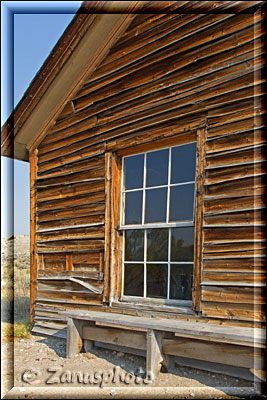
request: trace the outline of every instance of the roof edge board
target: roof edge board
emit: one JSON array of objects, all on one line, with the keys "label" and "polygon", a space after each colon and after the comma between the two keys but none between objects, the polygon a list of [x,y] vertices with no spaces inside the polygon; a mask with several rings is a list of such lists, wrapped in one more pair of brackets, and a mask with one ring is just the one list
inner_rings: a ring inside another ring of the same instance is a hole
[{"label": "roof edge board", "polygon": [[[10,147],[12,148],[16,134],[30,114],[32,110],[35,106],[38,100],[38,95],[40,98],[45,90],[48,82],[53,80],[55,69],[64,64],[64,56],[69,46],[72,45],[73,39],[78,31],[83,30],[84,25],[88,24],[87,20],[91,18],[94,12],[96,12],[104,3],[104,1],[92,1],[88,7],[87,4],[89,2],[84,2],[74,17],[66,28],[63,33],[38,71],[31,82],[28,88],[6,121],[1,130],[1,154],[12,158],[13,151]],[[82,12],[83,16],[80,12],[86,7],[86,13]]]},{"label": "roof edge board", "polygon": [[[101,17],[96,25],[88,32],[84,36],[73,55],[64,66],[61,72],[60,77],[56,77],[52,85],[48,90],[47,96],[51,96],[57,91],[59,86],[65,87],[65,82],[63,82],[63,74],[66,81],[72,81],[71,85],[66,91],[64,96],[61,95],[59,100],[56,105],[52,109],[49,117],[43,124],[33,137],[28,143],[27,148],[29,152],[33,151],[43,139],[48,128],[56,119],[64,107],[69,98],[78,90],[82,83],[84,77],[93,72],[108,52],[111,46],[115,43],[119,36],[128,26],[135,16],[132,12],[134,8],[140,8],[140,1],[124,1],[125,13],[121,14],[108,13],[98,15]],[[71,80],[69,74],[74,65],[80,66],[85,58],[86,55],[87,59],[80,68],[80,72]],[[109,6],[111,10],[117,2],[110,1]],[[46,99],[42,98],[40,103],[46,103]],[[73,58],[76,59],[75,63]],[[89,55],[89,50],[91,54]]]},{"label": "roof edge board", "polygon": [[[18,130],[13,141],[14,147],[14,158],[26,161],[28,161],[27,151],[31,152],[37,147],[44,137],[48,128],[54,123],[67,102],[82,84],[84,77],[93,72],[108,52],[111,47],[125,30],[131,22],[144,3],[143,1],[126,1],[120,2],[120,10],[123,2],[124,12],[119,14],[113,12],[97,15],[97,20],[85,33],[58,73],[48,82],[46,90],[37,100],[29,117]],[[117,1],[108,1],[105,6],[114,11],[118,6]],[[4,146],[2,142],[2,155],[10,156],[9,146]],[[4,133],[4,128],[8,121],[7,121],[2,130],[2,138]],[[8,133],[12,136],[12,131]],[[69,51],[68,47],[65,51]],[[15,145],[19,142],[19,146]]]}]

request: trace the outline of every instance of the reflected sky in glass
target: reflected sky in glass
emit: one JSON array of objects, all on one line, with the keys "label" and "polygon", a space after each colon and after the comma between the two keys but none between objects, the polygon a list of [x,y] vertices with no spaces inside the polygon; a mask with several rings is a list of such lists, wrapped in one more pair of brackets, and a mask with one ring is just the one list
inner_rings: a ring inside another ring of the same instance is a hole
[{"label": "reflected sky in glass", "polygon": [[148,187],[166,185],[168,184],[168,175],[169,153],[169,149],[165,149],[163,150],[155,151],[147,154],[146,165],[147,176],[146,177],[146,186]]},{"label": "reflected sky in glass", "polygon": [[125,195],[125,224],[141,224],[142,222],[142,207],[143,195],[143,191],[141,190],[142,191],[126,192]]},{"label": "reflected sky in glass", "polygon": [[170,222],[173,221],[182,221],[193,220],[194,193],[195,187],[195,183],[171,187],[170,192],[170,211],[169,218]]},{"label": "reflected sky in glass", "polygon": [[154,189],[146,190],[145,216],[145,222],[147,223],[166,222],[166,218],[167,196],[167,188],[157,188],[159,189]]},{"label": "reflected sky in glass", "polygon": [[184,145],[175,147],[172,148],[171,163],[171,184],[186,182],[193,181],[195,180],[196,156],[196,143],[192,143]]},{"label": "reflected sky in glass", "polygon": [[143,183],[144,163],[144,154],[140,154],[140,155],[133,156],[125,158],[124,161],[125,189],[126,190],[141,188],[143,187]]}]

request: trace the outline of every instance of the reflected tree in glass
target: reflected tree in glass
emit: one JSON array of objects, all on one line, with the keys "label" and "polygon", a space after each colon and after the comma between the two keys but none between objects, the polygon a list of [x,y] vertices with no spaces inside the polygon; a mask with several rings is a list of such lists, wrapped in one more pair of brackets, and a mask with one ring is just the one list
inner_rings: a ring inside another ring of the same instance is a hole
[{"label": "reflected tree in glass", "polygon": [[138,230],[126,230],[125,233],[125,261],[143,261],[144,259],[144,230],[140,230],[136,229]]},{"label": "reflected tree in glass", "polygon": [[171,228],[171,261],[193,261],[194,257],[194,227],[182,227],[178,228]]},{"label": "reflected tree in glass", "polygon": [[142,264],[129,264],[125,263],[124,268],[125,268],[124,273],[124,295],[133,296],[140,296],[142,297],[144,293],[144,265]]},{"label": "reflected tree in glass", "polygon": [[185,300],[192,300],[192,291],[193,269],[193,264],[171,264],[170,287],[170,299]]},{"label": "reflected tree in glass", "polygon": [[147,232],[147,261],[168,261],[168,229],[148,229]]},{"label": "reflected tree in glass", "polygon": [[166,298],[167,296],[167,290],[168,270],[168,266],[165,264],[147,264],[147,297],[156,298]]}]

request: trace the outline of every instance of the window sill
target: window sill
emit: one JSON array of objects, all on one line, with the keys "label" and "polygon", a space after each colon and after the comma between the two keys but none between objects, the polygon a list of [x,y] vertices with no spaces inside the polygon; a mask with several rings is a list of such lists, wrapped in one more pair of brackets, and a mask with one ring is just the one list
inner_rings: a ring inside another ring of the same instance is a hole
[{"label": "window sill", "polygon": [[131,310],[148,311],[153,311],[170,313],[179,315],[180,314],[184,314],[193,315],[192,306],[192,302],[184,300],[179,302],[170,300],[169,301],[162,299],[150,299],[144,298],[123,296],[120,301],[113,301],[110,306],[113,308],[119,308]]}]

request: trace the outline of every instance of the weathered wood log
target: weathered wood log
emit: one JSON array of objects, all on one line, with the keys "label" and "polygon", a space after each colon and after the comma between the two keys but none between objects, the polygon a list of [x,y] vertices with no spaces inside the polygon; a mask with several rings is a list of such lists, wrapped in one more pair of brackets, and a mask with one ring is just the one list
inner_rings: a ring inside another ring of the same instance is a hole
[{"label": "weathered wood log", "polygon": [[224,287],[220,288],[216,287],[208,287],[202,286],[201,297],[203,301],[219,302],[245,304],[265,304],[264,292],[263,288],[256,288]]},{"label": "weathered wood log", "polygon": [[245,227],[227,227],[219,228],[221,227],[205,228],[204,231],[204,243],[220,243],[239,242],[264,241],[266,237],[264,227],[256,226],[254,227],[250,226]]},{"label": "weathered wood log", "polygon": [[234,282],[255,283],[263,283],[263,285],[266,281],[266,278],[264,273],[258,273],[250,272],[252,273],[245,272],[247,273],[241,272],[227,272],[203,271],[202,278],[202,284],[207,281],[213,282],[213,283],[222,281],[227,282]]},{"label": "weathered wood log", "polygon": [[57,210],[61,210],[69,207],[73,207],[84,206],[97,203],[100,202],[104,202],[105,194],[104,196],[104,191],[100,191],[97,193],[87,193],[83,195],[74,196],[74,197],[67,199],[57,199],[49,201],[38,203],[38,211],[39,213],[52,210],[56,211]]},{"label": "weathered wood log", "polygon": [[79,205],[79,208],[75,207],[67,207],[69,208],[64,210],[64,209],[60,211],[58,210],[54,211],[50,210],[46,211],[39,211],[38,216],[38,223],[44,222],[47,221],[52,221],[66,219],[71,219],[75,213],[75,218],[82,216],[87,217],[85,216],[91,215],[89,216],[95,215],[104,214],[104,207],[105,207],[103,202],[100,203],[93,203],[89,205]]},{"label": "weathered wood log", "polygon": [[252,164],[245,164],[247,165],[242,164],[237,166],[214,169],[209,169],[206,171],[206,175],[205,184],[216,184],[221,182],[233,180],[248,177],[260,175],[264,175],[266,172],[266,163],[262,162]]},{"label": "weathered wood log", "polygon": [[213,216],[204,216],[204,222],[205,228],[212,225],[214,226],[218,225],[218,226],[235,224],[240,226],[245,225],[265,225],[265,214],[264,210],[252,210],[248,211],[242,211],[222,214]]},{"label": "weathered wood log", "polygon": [[209,199],[205,199],[204,204],[205,210],[205,214],[212,214],[216,215],[217,214],[226,213],[232,211],[251,210],[259,208],[265,208],[266,197],[261,195],[256,196],[233,197],[229,198]]}]

